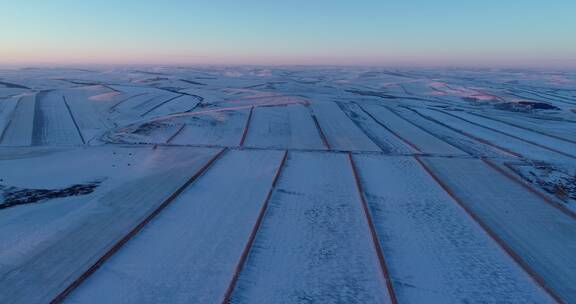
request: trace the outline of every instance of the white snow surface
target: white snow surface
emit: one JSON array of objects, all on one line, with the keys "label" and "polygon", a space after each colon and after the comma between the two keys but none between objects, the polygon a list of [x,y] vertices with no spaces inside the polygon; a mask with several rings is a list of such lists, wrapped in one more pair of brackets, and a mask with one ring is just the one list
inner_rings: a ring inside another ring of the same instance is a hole
[{"label": "white snow surface", "polygon": [[576,127],[576,73],[568,71],[542,71],[495,69],[397,69],[358,67],[214,67],[110,66],[0,69],[0,303],[223,303],[434,303],[576,303]]}]

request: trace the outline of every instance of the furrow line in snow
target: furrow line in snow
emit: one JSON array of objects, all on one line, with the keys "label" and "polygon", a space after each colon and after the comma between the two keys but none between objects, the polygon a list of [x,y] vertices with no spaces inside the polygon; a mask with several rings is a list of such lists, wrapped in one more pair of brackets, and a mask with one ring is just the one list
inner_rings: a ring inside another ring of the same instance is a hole
[{"label": "furrow line in snow", "polygon": [[[516,91],[520,91],[526,93],[531,94],[540,98],[546,99],[546,101],[551,102],[559,102],[565,104],[572,105],[576,105],[576,100],[570,98],[566,96],[559,96],[559,95],[547,92],[543,92],[535,91],[532,89],[524,89],[516,88],[515,92]],[[548,96],[543,96],[543,95],[547,95]]]},{"label": "furrow line in snow", "polygon": [[412,148],[419,153],[423,152],[420,148],[410,141],[401,136],[397,133],[381,122],[373,115],[365,109],[361,105],[357,104],[358,107],[379,125],[385,129],[401,141]]},{"label": "furrow line in snow", "polygon": [[252,106],[249,111],[249,113],[245,124],[241,138],[239,144],[239,146],[243,146],[245,142],[246,138],[248,134],[251,123],[252,118],[255,106]]},{"label": "furrow line in snow", "polygon": [[456,146],[455,146],[438,136],[432,132],[431,132],[425,128],[422,127],[410,120],[404,117],[390,107],[385,106],[383,106],[389,110],[389,111],[410,124],[427,133],[448,145],[453,147],[460,151],[465,152],[463,153],[469,154],[468,152],[464,151]]},{"label": "furrow line in snow", "polygon": [[149,113],[166,104],[174,100],[183,96],[184,96],[183,94],[181,95],[170,98],[169,99],[154,106],[140,115],[140,117],[143,117]]},{"label": "furrow line in snow", "polygon": [[374,249],[378,259],[382,275],[386,283],[386,287],[392,304],[396,304],[398,303],[396,294],[394,290],[392,281],[379,239],[373,221],[368,205],[366,201],[365,194],[360,178],[357,167],[353,158],[352,153],[348,152],[348,158],[350,163],[358,193],[362,207],[370,233]]},{"label": "furrow line in snow", "polygon": [[480,158],[483,162],[493,169],[506,177],[539,197],[545,202],[555,208],[559,209],[559,210],[575,220],[576,220],[576,213],[573,211],[567,208],[559,202],[549,197],[543,193],[534,188],[526,182],[517,176],[506,170],[502,168],[492,161],[484,158]]},{"label": "furrow line in snow", "polygon": [[226,149],[222,149],[211,158],[181,186],[169,196],[155,209],[126,234],[113,245],[92,265],[77,278],[53,299],[50,302],[51,304],[62,303],[65,298],[80,285],[91,275],[96,271],[110,258],[117,252],[131,239],[136,235],[164,209],[170,204],[195,181],[207,171],[213,164],[213,163],[223,155]]},{"label": "furrow line in snow", "polygon": [[37,146],[42,145],[42,137],[43,121],[43,117],[42,110],[40,106],[41,101],[38,95],[44,94],[46,91],[40,91],[34,95],[34,111],[32,117],[32,127],[31,142],[31,146]]},{"label": "furrow line in snow", "polygon": [[567,142],[576,144],[576,141],[574,140],[551,134],[538,130],[524,126],[499,119],[496,119],[492,117],[477,113],[471,112],[467,112],[468,114],[480,117],[498,122],[515,127],[536,133],[553,138]]},{"label": "furrow line in snow", "polygon": [[14,118],[16,112],[18,108],[23,97],[19,97],[21,98],[18,100],[16,105],[12,111],[9,117],[9,119],[5,126],[0,134],[0,144],[1,144],[4,138],[7,131],[11,125]]},{"label": "furrow line in snow", "polygon": [[521,158],[525,158],[525,156],[521,154],[500,146],[493,143],[492,142],[476,136],[463,130],[457,129],[442,122],[436,119],[423,114],[412,108],[404,107],[404,108],[413,112],[427,120],[431,121],[458,133],[484,144],[492,147],[508,154],[515,157]]},{"label": "furrow line in snow", "polygon": [[325,101],[321,100],[310,105],[310,108],[317,119],[332,149],[352,151],[358,150],[363,151],[383,151],[361,130],[355,124],[338,105],[335,101]]},{"label": "furrow line in snow", "polygon": [[108,111],[110,113],[114,112],[117,107],[123,103],[134,98],[145,95],[150,94],[146,92],[144,93],[142,93],[131,96],[122,100],[121,100],[109,108]]},{"label": "furrow line in snow", "polygon": [[166,100],[154,106],[145,112],[141,114],[140,113],[140,117],[144,117],[147,114],[170,102],[175,99],[177,99],[185,95],[183,94],[177,96],[176,97],[168,98],[168,100]]},{"label": "furrow line in snow", "polygon": [[355,120],[351,118],[348,112],[344,108],[340,102],[335,101],[335,102],[341,110],[348,118],[349,120],[353,122],[356,127],[364,133],[364,135],[372,141],[378,148],[384,152],[390,151],[390,148],[384,145],[371,134],[359,123]]},{"label": "furrow line in snow", "polygon": [[317,130],[322,140],[323,144],[328,150],[332,150],[331,145],[330,145],[326,136],[323,130],[322,129],[320,124],[316,116],[308,106],[309,111],[310,109],[310,114],[315,124]]},{"label": "furrow line in snow", "polygon": [[480,127],[484,128],[497,133],[514,138],[520,141],[548,150],[562,155],[576,160],[576,155],[569,154],[558,150],[535,142],[530,140],[528,140],[518,136],[501,131],[478,123],[473,122],[461,117],[448,112],[443,111],[435,109],[433,110],[450,116],[461,120]]},{"label": "furrow line in snow", "polygon": [[62,97],[65,105],[73,123],[76,129],[81,140],[83,145],[87,144],[86,143],[86,142],[78,124],[67,101],[66,97],[63,95]]},{"label": "furrow line in snow", "polygon": [[448,186],[440,177],[439,175],[432,171],[432,169],[418,156],[414,156],[414,158],[428,175],[447,193],[456,204],[460,207],[482,228],[484,232],[498,244],[538,285],[558,303],[564,304],[565,303],[559,295],[554,292],[546,283],[542,277],[530,267],[528,263],[519,255],[501,238],[478,216],[469,208],[466,205]]},{"label": "furrow line in snow", "polygon": [[183,130],[186,126],[186,124],[182,124],[178,130],[168,138],[165,142],[165,144],[170,144],[172,140],[178,136]]},{"label": "furrow line in snow", "polygon": [[244,266],[257,234],[266,213],[270,200],[275,189],[283,168],[285,164],[288,157],[288,151],[285,151],[282,159],[275,173],[272,183],[262,206],[259,213],[255,223],[250,233],[247,243],[243,250],[239,260],[237,264],[228,287],[224,295],[222,303],[226,304],[230,303],[231,298],[235,288],[238,281],[238,278]]},{"label": "furrow line in snow", "polygon": [[112,87],[108,84],[100,84],[104,87],[112,91],[117,93],[121,93],[122,92]]},{"label": "furrow line in snow", "polygon": [[478,159],[483,158],[503,160],[510,160],[510,158],[491,156],[459,155],[430,153],[393,153],[377,151],[358,151],[340,150],[332,149],[328,151],[324,149],[304,148],[291,148],[267,146],[256,146],[254,145],[241,147],[235,146],[231,146],[220,144],[189,144],[155,143],[127,143],[107,142],[108,144],[122,146],[145,147],[151,147],[155,146],[160,147],[182,147],[205,148],[213,148],[220,149],[225,148],[231,150],[254,150],[258,151],[260,150],[283,151],[287,150],[291,152],[331,153],[348,153],[350,152],[356,155],[378,155],[394,157],[395,156],[406,156],[404,157],[421,156],[443,158],[466,159]]}]

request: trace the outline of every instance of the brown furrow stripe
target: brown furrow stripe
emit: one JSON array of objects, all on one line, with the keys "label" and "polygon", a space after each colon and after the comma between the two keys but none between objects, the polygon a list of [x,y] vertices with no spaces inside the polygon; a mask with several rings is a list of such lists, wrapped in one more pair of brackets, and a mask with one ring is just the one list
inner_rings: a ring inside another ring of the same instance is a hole
[{"label": "brown furrow stripe", "polygon": [[4,127],[1,134],[0,135],[0,145],[4,139],[5,135],[6,134],[8,129],[11,125],[15,115],[16,111],[17,111],[23,97],[20,97],[18,100],[16,105],[10,114],[10,117],[8,122]]},{"label": "brown furrow stripe", "polygon": [[163,210],[179,196],[189,186],[207,171],[213,164],[227,149],[222,149],[217,153],[181,186],[163,201],[160,205],[119,240],[108,250],[93,264],[61,292],[54,298],[50,302],[51,304],[60,303],[73,291],[79,286],[91,275],[98,270],[98,268],[117,252],[132,238],[137,234]]},{"label": "brown furrow stripe", "polygon": [[414,109],[406,108],[409,110],[426,119],[444,127],[477,141],[481,143],[492,147],[496,149],[504,152],[512,156],[519,158],[526,158],[521,154],[513,151],[495,144],[489,141],[462,130],[455,128],[426,115],[423,114]]},{"label": "brown furrow stripe", "polygon": [[357,104],[360,109],[379,125],[381,126],[394,136],[400,140],[402,142],[410,147],[416,151],[420,153],[424,153],[423,152],[420,148],[397,133],[381,122],[374,116],[363,107],[358,104]]},{"label": "brown furrow stripe", "polygon": [[365,198],[365,194],[355,162],[351,153],[348,153],[348,157],[353,173],[356,186],[367,223],[370,233],[373,245],[379,262],[381,273],[386,283],[386,287],[392,304],[397,304],[398,302],[397,298],[387,265],[379,239],[372,218],[371,213]]},{"label": "brown furrow stripe", "polygon": [[170,144],[172,140],[178,136],[184,129],[186,126],[186,124],[182,124],[178,130],[165,141],[165,144]]},{"label": "brown furrow stripe", "polygon": [[576,144],[576,141],[571,139],[565,138],[554,134],[550,134],[543,131],[534,129],[524,126],[519,125],[514,123],[498,119],[481,114],[472,112],[467,112],[468,114],[480,117],[498,122],[514,127],[516,127],[522,129],[539,134],[549,137],[557,139],[563,141],[571,143]]},{"label": "brown furrow stripe", "polygon": [[[340,109],[347,118],[375,145],[383,152],[390,152],[390,147],[387,146],[383,144],[374,136],[363,127],[362,126],[358,121],[352,118],[349,114],[350,112],[354,113],[353,110],[348,109],[339,102],[335,101],[334,102]],[[357,106],[357,104],[353,103],[353,104]]]},{"label": "brown furrow stripe", "polygon": [[543,278],[530,267],[528,263],[524,261],[522,257],[515,252],[510,246],[493,231],[489,227],[488,225],[481,220],[478,216],[474,214],[472,210],[466,206],[462,200],[447,186],[437,174],[433,172],[431,168],[423,161],[418,156],[414,156],[415,159],[429,176],[449,195],[451,199],[481,227],[487,235],[495,241],[532,279],[538,285],[559,304],[563,304],[565,303],[560,296],[555,293],[546,283]]},{"label": "brown furrow stripe", "polygon": [[521,137],[498,130],[491,127],[485,126],[481,124],[470,121],[466,119],[444,111],[434,110],[440,112],[453,117],[469,123],[492,131],[518,140],[544,149],[557,153],[570,158],[576,159],[576,155],[569,154],[553,148],[537,143],[533,141],[522,138]]},{"label": "brown furrow stripe", "polygon": [[316,116],[310,108],[308,107],[311,116],[314,122],[318,132],[320,136],[324,146],[328,149],[326,150],[330,150],[332,149],[326,136]]},{"label": "brown furrow stripe", "polygon": [[86,143],[81,131],[77,122],[73,114],[65,96],[63,95],[62,97],[65,105],[74,124],[79,135],[83,145],[87,144]]},{"label": "brown furrow stripe", "polygon": [[167,99],[169,100],[164,101],[157,105],[153,106],[153,107],[142,114],[141,113],[140,117],[143,117],[151,112],[168,103],[185,95],[180,95]]},{"label": "brown furrow stripe", "polygon": [[121,104],[127,101],[137,97],[149,94],[150,93],[140,93],[126,98],[118,102],[112,106],[108,109],[108,112],[111,113]]},{"label": "brown furrow stripe", "polygon": [[383,107],[389,110],[389,111],[401,119],[407,122],[417,128],[430,135],[444,143],[466,154],[471,155],[471,154],[452,144],[440,137],[433,133],[429,130],[423,127],[422,127],[414,122],[399,114],[398,112],[387,106]]},{"label": "brown furrow stripe", "polygon": [[227,304],[231,302],[232,295],[237,284],[238,279],[247,259],[254,242],[259,229],[262,223],[268,207],[270,200],[275,189],[283,168],[287,160],[288,156],[288,151],[285,151],[282,159],[275,173],[271,186],[269,190],[262,206],[260,210],[256,221],[251,231],[247,242],[243,250],[239,260],[236,266],[230,282],[224,295],[222,302],[223,304]]},{"label": "brown furrow stripe", "polygon": [[248,117],[245,124],[241,139],[239,145],[239,146],[243,146],[248,134],[251,123],[251,121],[255,106],[252,106],[249,111]]}]

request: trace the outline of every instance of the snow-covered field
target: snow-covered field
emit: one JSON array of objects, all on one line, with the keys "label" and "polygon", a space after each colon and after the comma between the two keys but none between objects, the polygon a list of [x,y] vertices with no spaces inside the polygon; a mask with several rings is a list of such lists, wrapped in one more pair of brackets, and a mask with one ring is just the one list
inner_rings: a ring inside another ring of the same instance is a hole
[{"label": "snow-covered field", "polygon": [[142,67],[40,68],[0,69],[0,303],[501,303],[576,303],[576,73],[567,72],[483,69],[466,70],[311,67]]}]

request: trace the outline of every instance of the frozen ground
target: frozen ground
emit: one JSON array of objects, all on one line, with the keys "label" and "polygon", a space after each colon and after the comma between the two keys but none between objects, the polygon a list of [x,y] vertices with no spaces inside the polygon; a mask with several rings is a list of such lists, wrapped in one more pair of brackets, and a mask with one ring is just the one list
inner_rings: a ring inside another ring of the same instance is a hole
[{"label": "frozen ground", "polygon": [[576,73],[516,70],[411,70],[322,67],[139,67],[101,68],[33,68],[0,70],[0,303],[503,303],[576,303]]}]

